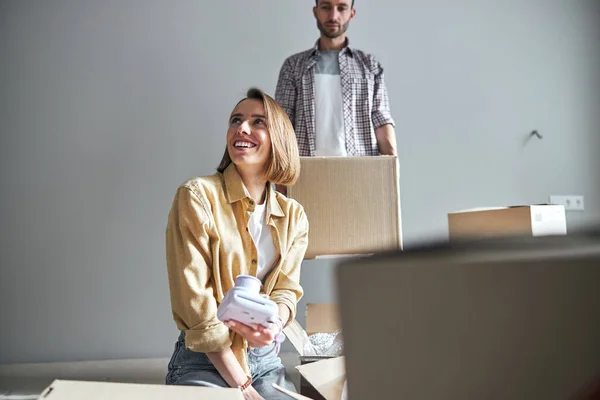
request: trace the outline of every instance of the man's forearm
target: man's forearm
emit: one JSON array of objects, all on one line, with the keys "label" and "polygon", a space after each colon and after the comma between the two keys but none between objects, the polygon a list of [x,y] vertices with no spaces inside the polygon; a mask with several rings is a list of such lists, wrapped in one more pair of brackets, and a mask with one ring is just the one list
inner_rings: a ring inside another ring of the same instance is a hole
[{"label": "man's forearm", "polygon": [[229,347],[220,352],[212,352],[206,353],[206,355],[229,386],[234,388],[244,384],[248,379],[242,367],[235,356],[232,350]]},{"label": "man's forearm", "polygon": [[397,156],[395,129],[392,124],[386,124],[375,129],[375,131],[379,152],[383,155],[390,155]]}]

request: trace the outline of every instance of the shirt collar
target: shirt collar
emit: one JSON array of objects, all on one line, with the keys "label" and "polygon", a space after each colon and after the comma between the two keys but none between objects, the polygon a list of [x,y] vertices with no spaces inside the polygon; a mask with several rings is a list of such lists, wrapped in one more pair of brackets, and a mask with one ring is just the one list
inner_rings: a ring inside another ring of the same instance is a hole
[{"label": "shirt collar", "polygon": [[268,194],[267,210],[270,215],[280,217],[286,216],[285,215],[277,199],[276,191],[273,184],[268,184],[267,189],[268,191],[267,196]]},{"label": "shirt collar", "polygon": [[250,197],[235,166],[232,162],[225,170],[223,174],[226,192],[228,201],[230,204],[236,202],[245,198]]},{"label": "shirt collar", "polygon": [[[354,50],[354,49],[351,45],[348,37],[347,37],[345,42],[345,46],[340,50],[341,54],[343,54],[347,51],[351,56]],[[319,45],[320,39],[317,39],[314,46],[313,46],[311,54],[312,56],[316,56],[320,54]]]},{"label": "shirt collar", "polygon": [[[234,164],[232,162],[225,170],[223,173],[225,188],[227,199],[230,204],[246,198],[251,198]],[[268,215],[282,217],[285,215],[279,204],[273,185],[269,183],[267,186],[267,193],[266,197],[267,201],[267,205],[266,210]]]}]

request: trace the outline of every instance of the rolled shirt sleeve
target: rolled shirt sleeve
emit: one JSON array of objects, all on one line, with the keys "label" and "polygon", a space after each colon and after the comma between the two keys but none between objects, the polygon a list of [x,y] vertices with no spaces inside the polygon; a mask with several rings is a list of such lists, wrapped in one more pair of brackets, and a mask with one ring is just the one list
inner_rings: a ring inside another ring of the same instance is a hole
[{"label": "rolled shirt sleeve", "polygon": [[172,311],[177,327],[185,333],[185,344],[188,349],[199,352],[219,352],[232,345],[229,330],[217,317],[217,302],[214,295],[214,289],[211,283],[213,259],[210,244],[210,231],[213,226],[206,204],[191,188],[183,186],[177,190],[169,215],[166,233],[166,249],[167,265]]},{"label": "rolled shirt sleeve", "polygon": [[384,72],[383,68],[379,62],[377,62],[377,67],[375,71],[374,78],[373,106],[372,111],[372,122],[375,129],[387,124],[395,126],[395,122],[392,117],[390,109],[389,99],[384,77]]}]

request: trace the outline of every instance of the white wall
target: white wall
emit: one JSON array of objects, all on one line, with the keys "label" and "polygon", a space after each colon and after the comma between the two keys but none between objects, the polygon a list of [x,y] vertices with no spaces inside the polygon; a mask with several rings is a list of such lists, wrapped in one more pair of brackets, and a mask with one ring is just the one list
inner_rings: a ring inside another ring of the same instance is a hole
[{"label": "white wall", "polygon": [[[285,56],[310,47],[318,37],[309,1],[78,0],[23,1],[3,0],[0,11],[0,363],[169,356],[176,333],[170,312],[164,256],[164,228],[175,187],[190,176],[212,173],[222,153],[228,112],[253,84],[273,93],[279,68]],[[357,0],[358,14],[350,29],[352,43],[377,55],[384,65],[398,134],[402,173],[401,184],[405,243],[408,247],[428,238],[446,236],[446,212],[474,206],[545,202],[550,193],[585,194],[587,205],[584,213],[569,215],[569,227],[573,229],[600,218],[600,163],[595,154],[600,147],[599,92],[600,49],[599,6],[595,0],[414,1],[400,0]],[[305,301],[334,301],[331,262],[305,262],[304,266]],[[522,143],[531,129],[538,129],[545,139]]]}]

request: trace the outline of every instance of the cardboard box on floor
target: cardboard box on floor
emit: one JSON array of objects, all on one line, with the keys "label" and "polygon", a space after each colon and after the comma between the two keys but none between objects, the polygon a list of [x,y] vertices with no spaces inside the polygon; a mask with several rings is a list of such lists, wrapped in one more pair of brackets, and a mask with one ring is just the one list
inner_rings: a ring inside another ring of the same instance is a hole
[{"label": "cardboard box on floor", "polygon": [[306,309],[306,331],[295,319],[283,330],[288,339],[299,353],[300,365],[296,367],[301,375],[300,394],[315,400],[340,400],[345,380],[345,370],[344,357],[304,355],[304,346],[306,342],[306,337],[316,333],[333,333],[340,329],[339,309],[337,304],[329,303],[308,303]]},{"label": "cardboard box on floor", "polygon": [[304,258],[310,259],[321,256],[367,254],[385,250],[400,249],[402,245],[399,182],[399,166],[397,156],[374,156],[372,157],[301,157],[301,174],[295,185],[288,187],[287,194],[290,198],[296,199],[304,208],[310,224],[308,249]]},{"label": "cardboard box on floor", "polygon": [[244,400],[243,394],[239,389],[231,388],[219,388],[184,386],[173,386],[150,384],[141,384],[106,382],[56,380],[44,390],[38,399],[43,400],[131,400],[141,399],[148,400],[169,400],[173,399],[184,400],[210,399],[231,400]]},{"label": "cardboard box on floor", "polygon": [[466,238],[467,239],[500,236],[528,235],[535,236],[566,235],[567,231],[565,209],[563,205],[534,205],[488,208],[480,208],[448,213],[449,240]]}]

